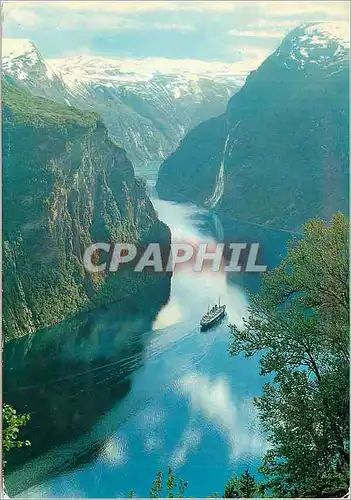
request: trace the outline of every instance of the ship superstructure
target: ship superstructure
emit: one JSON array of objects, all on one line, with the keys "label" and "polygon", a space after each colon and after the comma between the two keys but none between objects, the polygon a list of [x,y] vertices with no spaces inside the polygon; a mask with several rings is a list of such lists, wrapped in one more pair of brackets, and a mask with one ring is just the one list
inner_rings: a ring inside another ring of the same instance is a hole
[{"label": "ship superstructure", "polygon": [[219,298],[219,303],[214,305],[203,317],[200,322],[201,328],[204,329],[208,328],[221,319],[226,313],[226,305],[222,305],[220,304],[220,300]]}]

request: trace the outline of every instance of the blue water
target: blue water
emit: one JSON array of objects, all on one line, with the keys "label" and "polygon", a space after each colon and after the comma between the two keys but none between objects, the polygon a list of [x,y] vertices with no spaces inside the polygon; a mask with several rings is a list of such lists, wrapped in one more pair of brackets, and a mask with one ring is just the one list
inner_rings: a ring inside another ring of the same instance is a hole
[{"label": "blue water", "polygon": [[[147,496],[157,470],[171,466],[176,474],[189,481],[186,497],[204,497],[216,492],[222,494],[225,481],[234,473],[240,473],[248,467],[254,474],[267,445],[251,400],[260,394],[264,379],[259,377],[258,359],[231,358],[227,351],[230,339],[229,323],[240,325],[249,305],[245,287],[257,288],[260,277],[230,276],[212,272],[193,273],[187,266],[175,273],[171,282],[150,291],[136,300],[85,315],[7,345],[4,354],[4,382],[5,400],[32,414],[27,431],[33,447],[13,452],[6,475],[6,486],[10,494],[28,497],[124,497],[132,488],[137,496]],[[210,215],[191,205],[180,205],[153,200],[160,217],[171,227],[173,238],[192,242],[207,241],[212,242],[223,237],[220,224]],[[205,333],[200,332],[199,321],[209,304],[217,301],[219,296],[227,304],[228,314],[221,323]],[[251,236],[253,240],[264,241],[265,252],[261,255],[275,264],[285,246],[286,234],[271,235],[263,230]],[[237,234],[250,231],[236,226]]]}]

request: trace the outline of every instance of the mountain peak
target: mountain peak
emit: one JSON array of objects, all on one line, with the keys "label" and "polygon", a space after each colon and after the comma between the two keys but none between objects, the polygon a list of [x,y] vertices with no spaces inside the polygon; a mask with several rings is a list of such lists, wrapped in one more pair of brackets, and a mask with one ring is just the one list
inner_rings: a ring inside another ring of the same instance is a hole
[{"label": "mountain peak", "polygon": [[23,38],[3,38],[2,43],[2,57],[16,57],[38,52],[38,50],[34,43],[31,40]]},{"label": "mountain peak", "polygon": [[286,68],[290,69],[294,66],[300,69],[315,66],[327,68],[331,65],[340,64],[348,64],[349,56],[349,30],[348,23],[344,22],[333,23],[331,22],[309,22],[301,25],[291,31],[284,39],[280,46],[274,54],[277,57],[282,57]]},{"label": "mountain peak", "polygon": [[349,48],[350,40],[349,26],[347,22],[320,22],[316,23],[307,23],[299,27],[304,33],[305,36],[312,36],[314,44],[320,44],[323,40],[328,41],[334,41],[339,43]]},{"label": "mountain peak", "polygon": [[8,76],[17,82],[17,86],[32,91],[34,94],[51,99],[57,99],[60,103],[66,100],[60,95],[68,93],[67,92],[61,79],[44,59],[40,51],[34,43],[30,39],[10,38],[4,38],[2,41],[2,68],[3,74]]},{"label": "mountain peak", "polygon": [[27,39],[4,38],[2,41],[2,68],[4,73],[9,73],[17,79],[22,81],[27,79],[28,75],[28,68],[32,69],[43,65],[42,57],[39,50],[31,40]]}]

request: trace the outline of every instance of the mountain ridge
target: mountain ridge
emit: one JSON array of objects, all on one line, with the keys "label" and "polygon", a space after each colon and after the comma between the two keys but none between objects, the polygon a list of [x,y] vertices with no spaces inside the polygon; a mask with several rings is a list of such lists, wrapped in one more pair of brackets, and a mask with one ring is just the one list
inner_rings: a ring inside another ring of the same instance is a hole
[{"label": "mountain ridge", "polygon": [[189,201],[208,206],[218,184],[222,161],[224,174],[224,187],[220,199],[216,199],[215,210],[224,215],[255,223],[292,230],[298,229],[306,219],[312,217],[329,218],[333,212],[338,210],[347,211],[348,147],[348,44],[343,42],[334,33],[329,37],[323,24],[308,23],[293,30],[285,37],[281,45],[254,71],[249,74],[243,87],[229,100],[226,112],[216,119],[203,123],[185,136],[177,150],[160,167],[157,186],[160,197],[176,201]]},{"label": "mountain ridge", "polygon": [[223,63],[210,63],[188,60],[183,61],[148,58],[142,60],[120,59],[111,59],[84,56],[58,60],[46,60],[35,45],[28,40],[15,41],[4,38],[3,43],[3,72],[14,79],[16,86],[37,95],[89,111],[97,111],[102,117],[107,126],[112,137],[125,149],[134,166],[139,170],[149,164],[157,166],[176,148],[184,134],[199,123],[212,116],[217,116],[223,112],[231,95],[239,89],[243,80],[243,74],[236,75],[230,72],[234,65]]}]

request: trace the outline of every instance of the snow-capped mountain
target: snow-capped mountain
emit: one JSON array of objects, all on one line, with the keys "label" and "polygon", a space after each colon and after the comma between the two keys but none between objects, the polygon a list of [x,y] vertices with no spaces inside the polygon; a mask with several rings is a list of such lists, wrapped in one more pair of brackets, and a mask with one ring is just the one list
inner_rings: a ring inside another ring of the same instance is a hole
[{"label": "snow-capped mountain", "polygon": [[98,57],[78,57],[70,59],[50,61],[51,65],[60,73],[65,84],[81,108],[95,108],[102,116],[109,128],[111,133],[127,151],[134,164],[138,167],[146,163],[154,162],[159,163],[175,149],[186,132],[205,119],[222,113],[230,97],[239,87],[243,77],[231,74],[232,68],[231,64],[214,63],[210,64],[200,61],[175,61],[148,58],[140,60],[105,59]]},{"label": "snow-capped mountain", "polygon": [[29,40],[23,39],[11,39],[7,38],[2,40],[2,70],[3,74],[10,76],[19,87],[26,89],[37,95],[62,102],[67,101],[68,91],[60,75],[56,73],[49,63],[45,61],[42,55],[34,43]]},{"label": "snow-capped mountain", "polygon": [[307,23],[293,30],[286,36],[279,47],[254,71],[249,74],[244,85],[230,100],[226,111],[223,115],[202,123],[187,134],[176,151],[166,159],[159,169],[157,188],[160,197],[170,200],[193,202],[214,208],[224,215],[243,221],[286,229],[296,229],[310,217],[330,218],[337,210],[348,212],[349,120],[349,29],[348,23]]},{"label": "snow-capped mountain", "polygon": [[292,68],[305,69],[313,70],[314,65],[319,69],[323,68],[344,67],[348,65],[349,61],[350,38],[349,27],[347,23],[336,23],[327,22],[323,23],[307,23],[298,27],[289,34],[273,56],[279,58],[287,59],[285,62],[286,68]]},{"label": "snow-capped mountain", "polygon": [[238,74],[238,66],[235,64],[218,62],[210,62],[187,59],[175,60],[160,58],[122,59],[112,59],[94,56],[79,56],[66,59],[54,59],[49,61],[62,75],[67,83],[70,87],[80,86],[81,83],[105,82],[110,84],[119,83],[132,86],[139,82],[148,82],[159,76],[164,75],[175,78],[179,76],[179,82],[188,82],[195,81],[200,77],[218,79],[222,81],[234,81],[243,83],[245,74]]},{"label": "snow-capped mountain", "polygon": [[46,97],[84,109],[98,111],[116,142],[126,149],[129,157],[138,169],[150,164],[156,166],[176,148],[186,132],[202,121],[220,114],[224,111],[229,99],[242,85],[245,75],[234,65],[230,64],[188,60],[173,60],[148,58],[139,60],[125,59],[108,59],[100,57],[76,57],[68,59],[45,60],[35,45],[27,40],[3,39],[3,72],[14,80],[17,86],[30,90],[33,94]]}]

